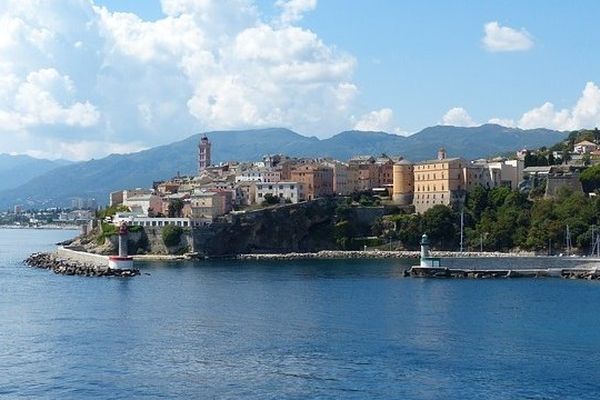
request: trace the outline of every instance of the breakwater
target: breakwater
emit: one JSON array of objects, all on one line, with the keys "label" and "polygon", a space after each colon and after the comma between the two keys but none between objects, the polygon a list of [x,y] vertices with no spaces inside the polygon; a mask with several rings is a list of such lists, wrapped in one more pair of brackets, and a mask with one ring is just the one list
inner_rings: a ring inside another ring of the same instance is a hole
[{"label": "breakwater", "polygon": [[55,253],[34,253],[23,262],[31,267],[50,270],[57,274],[68,275],[75,275],[93,277],[131,277],[141,275],[138,269],[125,270],[121,269],[113,269],[106,266],[100,266],[95,263],[87,263],[67,258],[62,258]]},{"label": "breakwater", "polygon": [[[241,260],[286,260],[309,259],[403,259],[410,258],[415,259],[420,256],[420,251],[389,251],[377,250],[355,251],[331,250],[325,250],[317,252],[311,252],[301,253],[297,252],[285,253],[261,253],[241,254],[235,257]],[[534,257],[535,253],[511,253],[489,252],[465,252],[438,251],[430,253],[435,257],[450,258],[503,258],[526,257]]]},{"label": "breakwater", "polygon": [[595,268],[548,268],[544,269],[540,268],[536,269],[455,269],[451,268],[419,267],[415,266],[404,272],[404,276],[408,277],[427,278],[445,278],[480,279],[503,278],[524,278],[557,277],[565,279],[573,279],[600,280],[600,272]]}]

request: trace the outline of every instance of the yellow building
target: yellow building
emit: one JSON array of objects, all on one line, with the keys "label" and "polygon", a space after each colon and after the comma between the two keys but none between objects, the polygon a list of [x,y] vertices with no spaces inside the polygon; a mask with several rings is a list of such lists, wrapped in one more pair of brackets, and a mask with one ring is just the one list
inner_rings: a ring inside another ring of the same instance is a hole
[{"label": "yellow building", "polygon": [[459,158],[446,158],[445,150],[441,149],[438,153],[438,159],[426,161],[415,164],[414,169],[414,185],[415,189],[413,202],[416,213],[423,213],[434,206],[439,204],[449,206],[453,206],[463,201],[466,191],[465,185],[464,168],[467,164],[465,161]]},{"label": "yellow building", "polygon": [[394,203],[403,206],[409,205],[413,203],[414,195],[414,168],[413,164],[406,160],[401,160],[393,165],[393,183],[392,198]]}]

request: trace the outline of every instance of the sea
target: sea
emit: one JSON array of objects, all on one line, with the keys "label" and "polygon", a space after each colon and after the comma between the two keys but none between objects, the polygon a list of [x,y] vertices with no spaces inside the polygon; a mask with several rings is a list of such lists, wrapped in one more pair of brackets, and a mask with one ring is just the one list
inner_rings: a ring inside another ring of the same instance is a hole
[{"label": "sea", "polygon": [[[262,261],[246,262],[230,260],[172,263],[164,262],[138,263],[143,275],[130,279],[63,276],[25,266],[22,262],[31,252],[51,250],[57,242],[75,235],[74,231],[32,230],[0,230],[0,399],[600,399],[600,282],[553,279],[429,280],[402,277],[411,260],[287,261]],[[526,267],[573,265],[582,260],[542,259],[486,259],[452,260],[455,266],[515,266]]]}]

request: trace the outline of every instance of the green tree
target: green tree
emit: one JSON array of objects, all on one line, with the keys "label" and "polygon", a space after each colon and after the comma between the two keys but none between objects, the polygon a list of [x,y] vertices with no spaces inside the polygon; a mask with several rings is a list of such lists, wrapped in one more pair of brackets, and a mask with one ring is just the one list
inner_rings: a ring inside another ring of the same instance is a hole
[{"label": "green tree", "polygon": [[180,243],[181,237],[183,230],[181,227],[173,225],[168,225],[162,228],[161,235],[163,242],[167,247],[171,247],[176,246]]},{"label": "green tree", "polygon": [[422,231],[428,235],[434,247],[441,249],[455,249],[457,246],[458,229],[457,225],[458,221],[458,215],[449,207],[442,205],[435,205],[435,206],[426,211],[422,216]]},{"label": "green tree", "polygon": [[174,199],[169,202],[168,209],[168,214],[167,214],[169,218],[178,218],[182,217],[182,213],[184,206],[184,202],[180,199]]},{"label": "green tree", "polygon": [[584,191],[589,193],[594,191],[600,189],[600,164],[589,167],[581,173],[580,178]]},{"label": "green tree", "polygon": [[264,199],[262,203],[265,206],[279,204],[280,200],[279,198],[275,196],[270,193],[266,193],[268,194],[265,194]]},{"label": "green tree", "polygon": [[419,247],[420,239],[422,235],[421,222],[421,216],[418,214],[413,214],[407,215],[405,214],[395,215],[393,221],[396,226],[396,238],[401,241],[403,246],[408,249],[416,249]]},{"label": "green tree", "polygon": [[335,224],[334,229],[334,236],[336,243],[341,250],[347,250],[351,248],[352,238],[354,234],[352,225],[348,220],[344,220]]}]

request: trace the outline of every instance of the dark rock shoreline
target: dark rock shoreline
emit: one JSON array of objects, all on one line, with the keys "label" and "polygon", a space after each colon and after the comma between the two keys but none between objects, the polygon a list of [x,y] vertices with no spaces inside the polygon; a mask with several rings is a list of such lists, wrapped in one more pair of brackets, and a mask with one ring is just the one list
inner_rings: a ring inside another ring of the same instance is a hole
[{"label": "dark rock shoreline", "polygon": [[34,253],[27,258],[24,262],[28,266],[36,268],[52,270],[55,274],[70,275],[75,275],[93,277],[131,277],[140,275],[140,271],[137,269],[126,270],[118,269],[113,269],[106,267],[100,267],[96,265],[76,262],[72,260],[61,258],[54,254],[50,253]]}]

